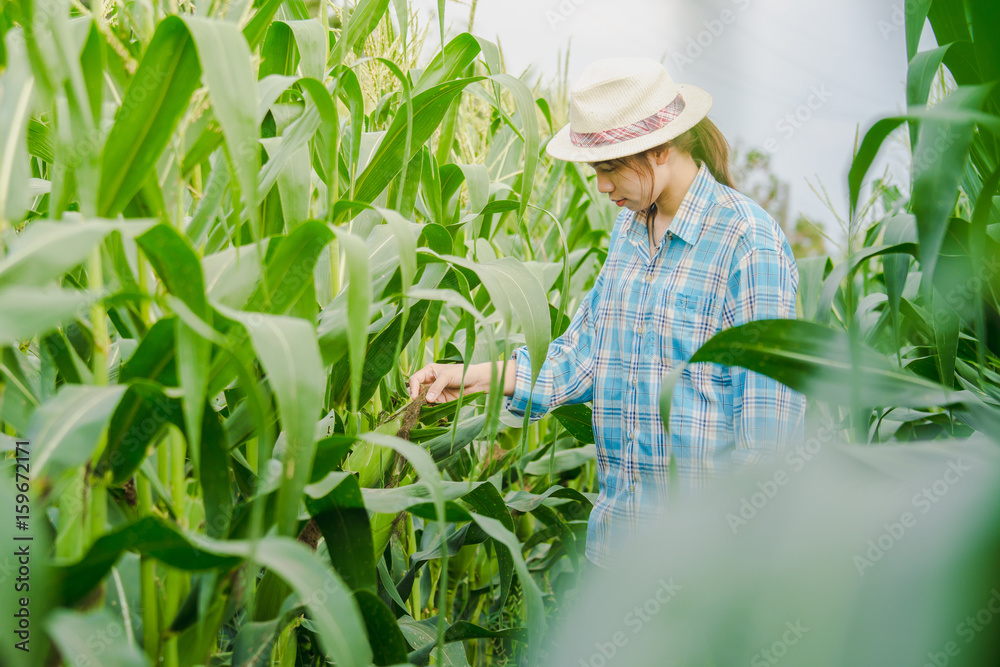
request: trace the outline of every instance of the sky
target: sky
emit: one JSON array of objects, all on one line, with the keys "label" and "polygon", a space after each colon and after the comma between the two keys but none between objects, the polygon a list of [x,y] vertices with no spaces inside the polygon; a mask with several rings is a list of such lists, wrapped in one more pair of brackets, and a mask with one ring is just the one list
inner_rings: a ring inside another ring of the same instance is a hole
[{"label": "sky", "polygon": [[[675,82],[697,85],[712,94],[715,102],[709,115],[731,142],[769,152],[773,171],[790,186],[791,219],[800,211],[840,241],[844,237],[835,216],[808,183],[825,188],[840,218],[847,218],[847,175],[858,131],[862,135],[877,119],[905,111],[906,58],[902,0],[717,0],[478,0],[473,33],[500,43],[509,73],[554,81],[562,58],[569,47],[569,79],[571,83],[591,60],[615,56],[643,56],[663,61]],[[902,138],[886,145],[872,173],[889,168],[900,185],[907,181],[908,148]],[[455,31],[468,29],[469,5],[447,0],[444,20]],[[437,25],[437,0],[410,0],[433,26]],[[935,45],[928,25],[921,41],[922,50]],[[432,27],[427,41],[436,44],[437,29]]]}]

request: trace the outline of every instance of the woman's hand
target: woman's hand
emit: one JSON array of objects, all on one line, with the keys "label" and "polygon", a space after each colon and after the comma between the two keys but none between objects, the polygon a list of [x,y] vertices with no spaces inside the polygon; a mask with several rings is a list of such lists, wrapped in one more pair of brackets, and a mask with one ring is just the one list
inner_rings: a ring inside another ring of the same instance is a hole
[{"label": "woman's hand", "polygon": [[[431,384],[426,396],[427,403],[440,403],[457,399],[462,381],[463,364],[445,364],[433,363],[427,365],[412,375],[408,382],[411,401],[420,393],[422,385]],[[469,365],[465,377],[465,394],[489,390],[491,378],[491,362]],[[511,360],[507,362],[504,392],[507,396],[513,395],[516,379],[516,362]],[[497,375],[503,372],[502,360],[495,363]]]}]

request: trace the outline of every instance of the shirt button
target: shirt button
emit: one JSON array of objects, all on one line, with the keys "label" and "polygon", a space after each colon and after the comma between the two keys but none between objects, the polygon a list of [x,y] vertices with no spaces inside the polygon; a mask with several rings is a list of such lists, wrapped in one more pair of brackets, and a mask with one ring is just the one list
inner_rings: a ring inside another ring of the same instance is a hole
[{"label": "shirt button", "polygon": [[628,488],[629,493],[633,493],[635,488],[635,486],[634,484],[630,484]]},{"label": "shirt button", "polygon": [[637,381],[634,377],[631,381],[631,382],[633,386],[637,386]]},{"label": "shirt button", "polygon": [[642,334],[643,332],[643,327],[641,324],[637,327],[636,332],[638,334]]},{"label": "shirt button", "polygon": [[632,440],[634,440],[637,433],[636,429],[635,431],[634,429],[629,435],[629,439]]},{"label": "shirt button", "polygon": [[647,274],[644,279],[646,281],[645,282],[649,283],[652,282],[653,278],[652,274]]}]

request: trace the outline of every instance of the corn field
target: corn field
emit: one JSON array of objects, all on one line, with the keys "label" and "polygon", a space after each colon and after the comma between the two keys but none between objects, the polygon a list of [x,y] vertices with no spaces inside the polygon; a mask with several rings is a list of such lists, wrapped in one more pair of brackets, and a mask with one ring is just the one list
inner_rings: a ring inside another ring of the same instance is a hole
[{"label": "corn field", "polygon": [[[544,144],[566,121],[566,93],[508,74],[499,46],[468,31],[446,39],[444,0],[435,25],[424,25],[405,0],[364,0],[345,5],[297,0],[9,0],[0,14],[0,447],[4,453],[0,506],[15,508],[0,527],[1,665],[221,665],[574,665],[555,636],[577,614],[588,516],[598,493],[590,407],[564,404],[536,423],[505,412],[499,374],[490,390],[438,405],[409,399],[407,377],[427,363],[503,361],[519,344],[529,347],[533,376],[601,271],[615,214],[588,166],[546,158]],[[871,468],[903,478],[928,446],[980,456],[983,471],[1000,465],[980,444],[1000,442],[1000,40],[1000,6],[993,0],[906,0],[907,111],[862,129],[850,171],[846,253],[799,257],[798,319],[755,321],[714,335],[689,361],[749,367],[806,394],[810,420],[830,425],[831,440],[879,459]],[[948,563],[976,581],[1000,583],[998,485],[980,511],[955,518]],[[933,661],[919,633],[871,632],[864,641],[797,646],[799,664],[896,664],[890,656]],[[753,627],[686,645],[680,665],[737,665],[732,646],[771,643],[769,630]],[[901,132],[912,149],[911,187],[902,191],[870,172],[884,143]],[[1000,647],[989,630],[948,664],[994,664]],[[661,404],[665,422],[679,367],[664,377]],[[921,29],[928,18],[939,47],[917,52]],[[603,658],[607,664],[668,664],[653,652],[643,659]],[[753,604],[720,596],[730,615]],[[948,599],[957,604],[975,595],[957,585]],[[894,599],[894,582],[872,601]],[[955,628],[944,613],[931,627]]]}]

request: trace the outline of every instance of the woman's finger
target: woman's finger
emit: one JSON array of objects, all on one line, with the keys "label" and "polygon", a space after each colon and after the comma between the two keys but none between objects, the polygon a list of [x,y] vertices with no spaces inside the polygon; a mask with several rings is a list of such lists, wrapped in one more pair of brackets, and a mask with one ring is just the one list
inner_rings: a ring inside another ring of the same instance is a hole
[{"label": "woman's finger", "polygon": [[417,371],[419,372],[412,374],[408,380],[408,384],[410,399],[413,400],[418,393],[421,385],[420,376],[421,371]]},{"label": "woman's finger", "polygon": [[441,369],[441,373],[437,373],[437,377],[431,385],[427,393],[426,398],[428,402],[435,402],[441,395],[444,389],[453,385],[454,381],[453,374],[446,369]]},{"label": "woman's finger", "polygon": [[419,393],[422,385],[431,381],[437,376],[434,372],[433,364],[429,364],[413,374],[410,378],[408,382],[411,400],[415,399]]}]

